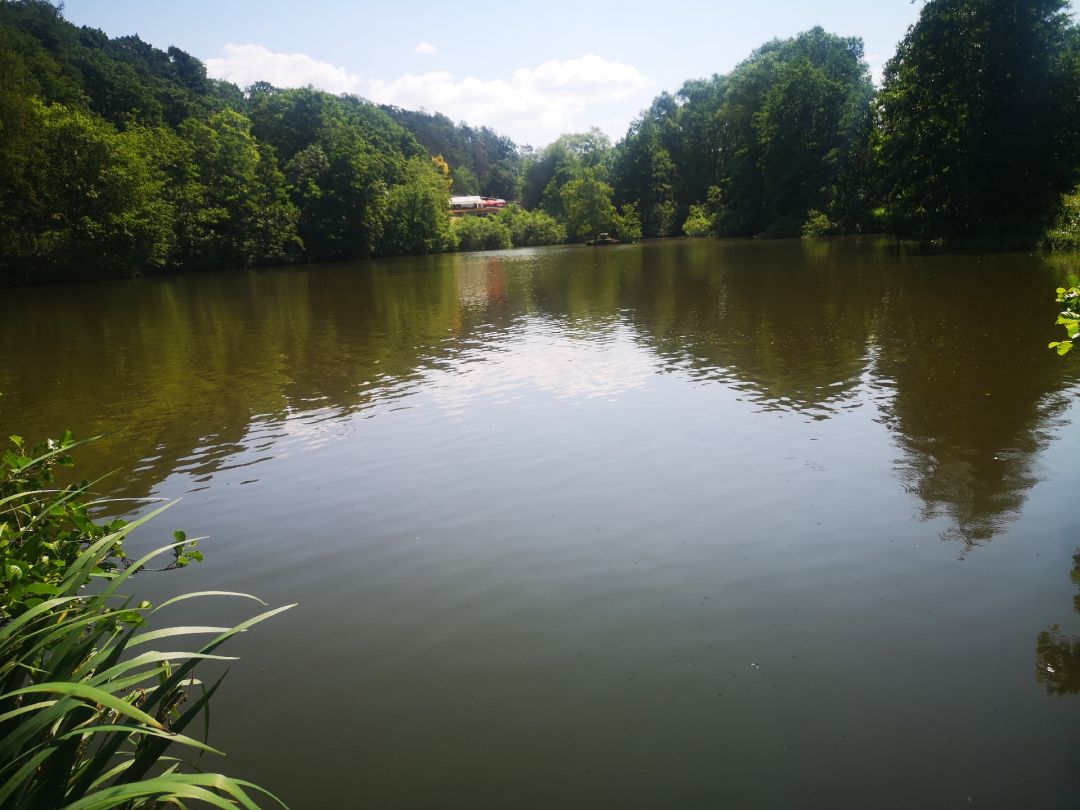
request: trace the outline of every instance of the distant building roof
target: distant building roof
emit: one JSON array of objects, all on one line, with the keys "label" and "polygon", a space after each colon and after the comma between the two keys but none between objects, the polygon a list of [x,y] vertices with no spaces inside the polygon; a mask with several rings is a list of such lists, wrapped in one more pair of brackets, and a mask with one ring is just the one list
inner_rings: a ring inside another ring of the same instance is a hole
[{"label": "distant building roof", "polygon": [[450,200],[452,204],[462,205],[467,204],[479,204],[483,202],[483,198],[479,196],[452,196]]}]

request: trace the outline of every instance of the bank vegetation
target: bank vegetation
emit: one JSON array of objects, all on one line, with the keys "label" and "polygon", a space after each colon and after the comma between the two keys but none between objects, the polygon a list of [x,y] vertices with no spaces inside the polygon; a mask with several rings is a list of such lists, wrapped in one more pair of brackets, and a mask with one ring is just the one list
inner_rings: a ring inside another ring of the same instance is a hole
[{"label": "bank vegetation", "polygon": [[[859,37],[840,37],[818,28],[763,44],[728,73],[687,81],[673,93],[661,93],[615,144],[599,130],[568,134],[539,149],[518,145],[488,128],[455,123],[440,114],[381,107],[356,97],[259,83],[243,88],[209,78],[202,62],[175,46],[162,51],[134,36],[110,38],[99,30],[71,25],[47,0],[0,0],[0,282],[116,276],[584,241],[606,231],[626,240],[670,236],[787,237],[879,232],[943,247],[1073,247],[1080,242],[1077,195],[1080,165],[1080,33],[1064,0],[929,0],[874,87]],[[452,221],[446,201],[451,194],[486,194],[517,204],[488,221]]]}]

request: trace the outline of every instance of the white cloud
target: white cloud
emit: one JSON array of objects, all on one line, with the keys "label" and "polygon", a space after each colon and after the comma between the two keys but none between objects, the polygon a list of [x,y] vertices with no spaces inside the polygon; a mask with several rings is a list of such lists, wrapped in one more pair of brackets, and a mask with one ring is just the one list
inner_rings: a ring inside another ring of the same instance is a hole
[{"label": "white cloud", "polygon": [[[257,45],[229,45],[224,48],[225,57],[206,60],[209,75],[245,86],[262,80],[280,87],[312,86],[335,93],[354,93],[378,103],[442,113],[456,121],[489,126],[521,143],[545,144],[564,132],[585,130],[591,125],[616,120],[627,122],[641,108],[648,105],[651,83],[635,66],[607,60],[594,54],[564,61],[552,60],[535,67],[517,69],[504,78],[483,79],[446,72],[409,73],[392,79],[378,78],[369,79],[304,54],[279,54]],[[609,135],[621,136],[625,123]],[[419,52],[427,42],[416,47]]]},{"label": "white cloud", "polygon": [[251,44],[240,45],[228,44],[224,48],[225,57],[206,59],[207,72],[211,77],[232,82],[243,88],[259,81],[265,81],[277,87],[302,87],[310,85],[332,93],[361,93],[365,87],[361,77],[329,63],[319,61],[305,54],[288,54],[274,53],[262,46]]},{"label": "white cloud", "polygon": [[541,145],[568,131],[584,129],[597,121],[602,106],[638,98],[642,107],[649,100],[643,95],[652,83],[632,65],[605,60],[594,53],[579,58],[563,61],[551,60],[537,67],[514,70],[509,77],[485,80],[469,76],[461,78],[447,72],[430,72],[418,75],[408,74],[392,80],[372,80],[368,90],[371,100],[412,109],[422,108],[443,113],[455,120],[464,120],[474,125],[486,125],[508,134],[516,140]]},{"label": "white cloud", "polygon": [[415,53],[428,54],[432,54],[437,53],[438,49],[436,46],[426,41],[425,41],[418,44],[414,49]]}]

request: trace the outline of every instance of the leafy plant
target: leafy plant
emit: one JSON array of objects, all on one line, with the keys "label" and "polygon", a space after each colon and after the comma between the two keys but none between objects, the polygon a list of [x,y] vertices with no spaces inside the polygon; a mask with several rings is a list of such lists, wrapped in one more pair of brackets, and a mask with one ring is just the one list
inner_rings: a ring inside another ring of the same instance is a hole
[{"label": "leafy plant", "polygon": [[802,228],[802,237],[807,238],[825,237],[838,234],[840,230],[839,226],[834,222],[824,213],[815,209],[811,209],[807,214],[807,219]]},{"label": "leafy plant", "polygon": [[[123,528],[124,522],[119,520],[97,525],[86,512],[93,504],[83,500],[89,486],[85,482],[56,490],[55,468],[72,466],[69,451],[77,445],[73,435],[68,431],[61,437],[27,449],[21,436],[10,436],[11,448],[0,459],[0,613],[0,619],[6,619],[56,594],[64,573],[86,545]],[[107,549],[100,563],[101,572],[115,570],[123,564],[122,544],[118,541]]]},{"label": "leafy plant", "polygon": [[[66,570],[88,545],[110,534],[117,535],[126,524],[121,518],[97,524],[88,513],[102,502],[89,498],[91,484],[85,481],[57,489],[55,473],[58,467],[72,467],[71,451],[82,444],[69,430],[60,437],[29,448],[21,436],[10,436],[11,448],[0,457],[0,622],[57,594]],[[121,541],[117,540],[101,558],[98,573],[116,572],[131,562],[124,555]],[[194,540],[177,546],[171,567],[180,567],[203,558]],[[175,540],[187,540],[183,533],[176,533]]]},{"label": "leafy plant", "polygon": [[[119,807],[146,808],[194,802],[221,808],[258,808],[253,796],[274,796],[246,781],[199,771],[195,765],[170,754],[172,746],[197,755],[220,752],[184,732],[199,718],[208,733],[208,705],[224,675],[206,687],[194,674],[200,662],[233,660],[215,652],[233,636],[293,606],[267,610],[231,627],[179,626],[150,629],[159,611],[189,599],[236,597],[262,602],[251,595],[220,591],[189,592],[155,606],[121,594],[131,577],[161,558],[182,558],[192,542],[182,536],[134,561],[123,556],[123,541],[130,533],[172,505],[168,503],[136,521],[96,524],[87,516],[87,486],[47,489],[55,465],[71,463],[65,452],[76,444],[69,433],[37,459],[14,451],[4,457],[6,493],[0,498],[0,523],[3,527],[5,563],[24,572],[14,583],[18,599],[3,591],[4,616],[0,620],[0,810],[27,808],[85,810]],[[163,641],[208,634],[211,640],[191,651],[157,646]]]},{"label": "leafy plant", "polygon": [[1080,334],[1080,279],[1071,276],[1068,281],[1069,287],[1057,287],[1056,301],[1064,306],[1058,316],[1056,323],[1064,327],[1067,334],[1067,339],[1059,341],[1053,341],[1048,344],[1048,348],[1055,349],[1059,355],[1064,355],[1071,351],[1076,340]]},{"label": "leafy plant", "polygon": [[1080,193],[1073,193],[1063,195],[1060,210],[1057,217],[1044,236],[1044,243],[1049,247],[1056,250],[1075,250],[1080,248]]}]

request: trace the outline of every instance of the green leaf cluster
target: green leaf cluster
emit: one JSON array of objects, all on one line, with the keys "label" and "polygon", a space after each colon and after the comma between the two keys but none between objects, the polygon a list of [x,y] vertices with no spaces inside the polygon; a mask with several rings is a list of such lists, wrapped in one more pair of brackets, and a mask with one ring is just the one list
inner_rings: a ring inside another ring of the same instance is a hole
[{"label": "green leaf cluster", "polygon": [[687,236],[696,237],[702,237],[710,235],[713,231],[714,227],[714,221],[708,214],[704,205],[692,204],[689,209],[688,215],[683,224],[683,231]]},{"label": "green leaf cluster", "polygon": [[1080,334],[1080,280],[1075,277],[1069,277],[1069,287],[1059,287],[1056,291],[1056,301],[1063,306],[1055,323],[1064,327],[1067,336],[1065,340],[1049,342],[1048,348],[1055,349],[1059,355],[1064,355],[1071,351]]},{"label": "green leaf cluster", "polygon": [[1060,208],[1055,219],[1046,232],[1044,241],[1047,247],[1062,250],[1080,250],[1080,189],[1071,192],[1062,196]]},{"label": "green leaf cluster", "polygon": [[72,463],[70,452],[80,444],[69,431],[62,436],[31,447],[19,436],[10,436],[10,447],[0,458],[0,621],[4,621],[57,595],[66,571],[84,550],[107,536],[117,537],[116,542],[104,549],[96,573],[106,575],[122,569],[125,562],[120,534],[125,525],[121,519],[98,523],[89,514],[95,503],[89,496],[89,483],[83,482],[59,487],[56,478],[57,468],[70,467]]},{"label": "green leaf cluster", "polygon": [[805,238],[811,238],[831,236],[839,233],[840,229],[839,225],[831,220],[828,215],[823,212],[812,209],[807,212],[807,219],[802,228],[802,236]]}]

